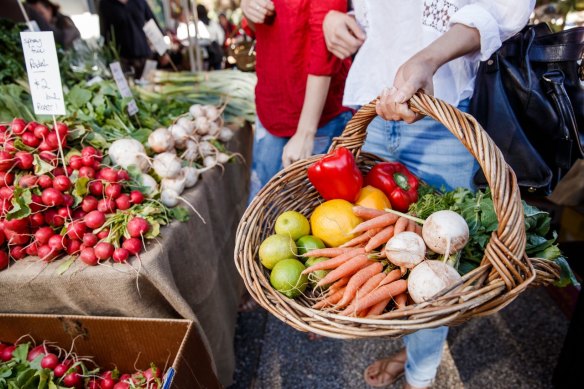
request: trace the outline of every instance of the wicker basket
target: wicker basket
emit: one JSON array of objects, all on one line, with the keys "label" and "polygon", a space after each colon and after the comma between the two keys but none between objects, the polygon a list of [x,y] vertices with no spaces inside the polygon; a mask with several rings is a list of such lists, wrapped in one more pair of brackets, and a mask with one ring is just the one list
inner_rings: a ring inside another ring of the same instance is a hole
[{"label": "wicker basket", "polygon": [[[501,153],[474,118],[439,100],[424,94],[416,94],[409,103],[412,110],[431,117],[445,125],[466,147],[479,162],[489,182],[499,223],[498,231],[494,232],[487,246],[480,266],[464,276],[460,282],[442,293],[431,301],[388,312],[375,319],[349,317],[310,308],[311,302],[305,297],[294,300],[287,298],[271,287],[268,274],[259,261],[257,254],[261,242],[274,231],[275,218],[284,210],[297,210],[308,217],[322,200],[307,178],[306,169],[321,157],[315,156],[295,163],[277,174],[259,193],[247,209],[238,227],[235,251],[236,265],[251,296],[263,307],[278,318],[297,329],[335,338],[396,337],[421,329],[459,324],[475,316],[492,314],[509,304],[529,285],[550,283],[559,277],[558,265],[543,260],[527,258],[525,254],[526,237],[520,195],[514,173],[505,162]],[[359,152],[366,137],[366,128],[376,115],[374,101],[361,108],[348,124],[342,135],[334,140],[331,149],[343,146],[352,151],[361,170],[365,173],[380,159],[373,155]]]}]

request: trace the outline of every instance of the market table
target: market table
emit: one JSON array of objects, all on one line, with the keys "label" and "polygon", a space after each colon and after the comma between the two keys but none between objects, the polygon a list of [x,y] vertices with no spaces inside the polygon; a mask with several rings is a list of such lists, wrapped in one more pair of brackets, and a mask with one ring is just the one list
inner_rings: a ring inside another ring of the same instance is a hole
[{"label": "market table", "polygon": [[[23,259],[0,273],[0,313],[40,313],[162,318],[187,318],[197,323],[216,368],[218,377],[225,386],[231,384],[234,367],[233,342],[238,305],[243,285],[233,261],[233,254],[236,228],[246,205],[248,189],[248,165],[238,162],[226,164],[224,173],[219,167],[205,172],[197,185],[182,195],[201,213],[206,223],[191,213],[190,219],[187,223],[174,222],[162,229],[158,242],[149,243],[147,250],[128,264],[107,264],[91,267],[77,261],[63,274],[59,274],[59,268],[64,261],[58,260],[48,265],[33,259]],[[229,148],[242,154],[246,161],[251,161],[251,129],[247,126],[238,130]]]}]

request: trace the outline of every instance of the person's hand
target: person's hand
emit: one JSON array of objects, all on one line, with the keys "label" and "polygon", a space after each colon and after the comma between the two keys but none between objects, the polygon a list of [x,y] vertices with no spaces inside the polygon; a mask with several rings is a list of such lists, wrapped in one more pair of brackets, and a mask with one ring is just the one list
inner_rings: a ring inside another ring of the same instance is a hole
[{"label": "person's hand", "polygon": [[171,59],[168,53],[165,53],[164,55],[159,58],[159,63],[161,66],[165,66],[170,63]]},{"label": "person's hand", "polygon": [[248,20],[254,23],[259,24],[264,23],[267,16],[272,15],[275,9],[274,4],[271,0],[241,0],[241,8]]},{"label": "person's hand", "polygon": [[314,144],[314,136],[313,132],[305,132],[298,130],[295,135],[291,137],[284,148],[282,156],[282,163],[284,168],[299,160],[308,158],[312,155]]},{"label": "person's hand", "polygon": [[365,41],[366,36],[357,23],[354,17],[338,11],[331,10],[327,14],[323,22],[323,31],[327,47],[329,51],[340,59],[344,59],[354,54]]},{"label": "person's hand", "polygon": [[427,94],[433,95],[433,82],[432,78],[436,70],[436,68],[430,60],[425,59],[420,56],[414,56],[404,63],[397,71],[394,82],[393,87],[389,89],[384,89],[376,106],[376,111],[379,116],[386,120],[398,121],[402,120],[408,123],[412,123],[422,118],[422,115],[416,114],[408,107],[407,102],[417,91],[422,90]]}]

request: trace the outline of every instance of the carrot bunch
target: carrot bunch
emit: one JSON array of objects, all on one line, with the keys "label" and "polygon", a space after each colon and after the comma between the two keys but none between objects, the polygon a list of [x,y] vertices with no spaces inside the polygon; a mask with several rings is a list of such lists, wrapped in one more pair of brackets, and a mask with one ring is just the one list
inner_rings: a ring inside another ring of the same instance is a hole
[{"label": "carrot bunch", "polygon": [[[306,274],[319,270],[329,270],[328,274],[318,282],[317,287],[329,286],[327,293],[312,307],[316,309],[328,309],[337,311],[341,314],[347,316],[370,317],[380,315],[393,302],[398,309],[406,306],[408,298],[407,291],[407,281],[402,278],[403,272],[384,261],[384,253],[383,246],[395,235],[404,231],[412,231],[421,235],[421,227],[409,219],[387,212],[358,206],[354,206],[353,213],[366,221],[358,225],[351,233],[360,235],[339,247],[313,250],[304,255],[312,257],[316,256],[330,258],[305,269],[302,274]],[[378,252],[373,251],[378,248],[382,249]]]}]

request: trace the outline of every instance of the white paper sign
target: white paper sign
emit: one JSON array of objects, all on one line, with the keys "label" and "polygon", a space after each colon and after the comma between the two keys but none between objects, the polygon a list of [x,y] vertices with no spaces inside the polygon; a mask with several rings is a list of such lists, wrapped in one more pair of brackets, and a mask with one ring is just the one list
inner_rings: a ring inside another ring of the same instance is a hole
[{"label": "white paper sign", "polygon": [[53,33],[53,31],[48,32],[21,32],[21,39],[29,82],[35,114],[58,115],[66,115],[59,66]]},{"label": "white paper sign", "polygon": [[168,49],[168,45],[164,39],[164,36],[153,19],[151,19],[143,25],[143,30],[147,37],[158,53],[161,57]]},{"label": "white paper sign", "polygon": [[[110,70],[122,97],[127,98],[132,98],[133,96],[127,81],[123,73],[121,66],[119,62],[114,62],[110,64]],[[128,114],[132,115],[136,114],[139,110],[134,99],[132,99],[128,105]]]},{"label": "white paper sign", "polygon": [[149,78],[152,72],[156,70],[158,64],[157,61],[151,60],[146,60],[146,62],[142,73],[141,80],[145,83],[149,81]]}]

